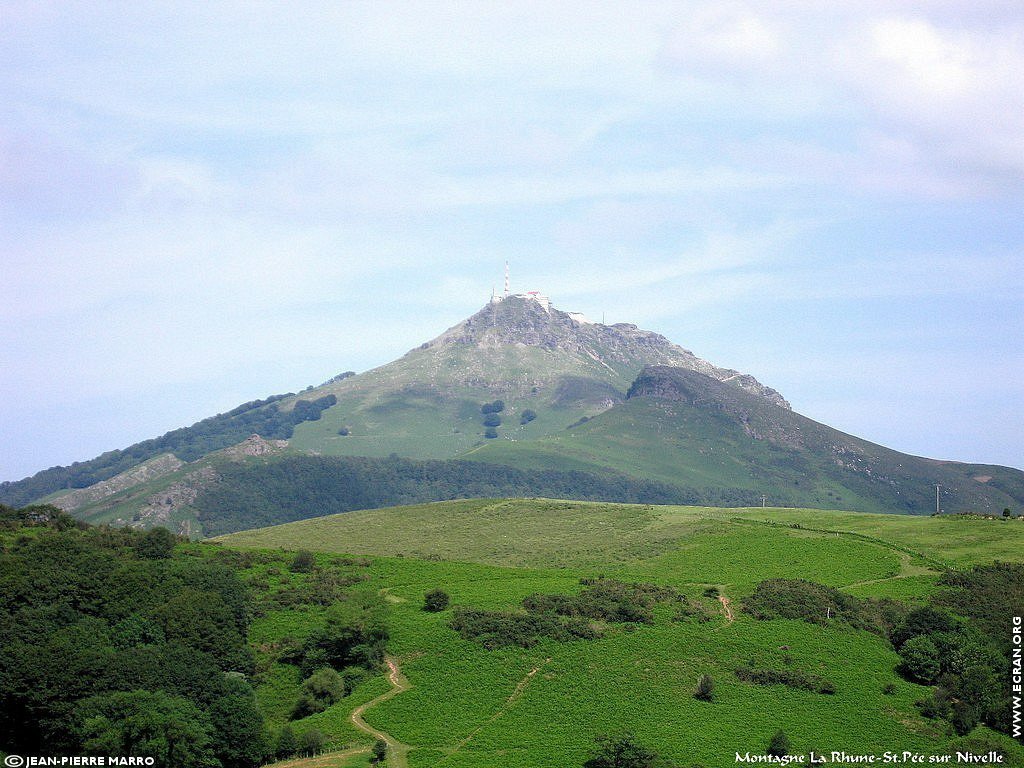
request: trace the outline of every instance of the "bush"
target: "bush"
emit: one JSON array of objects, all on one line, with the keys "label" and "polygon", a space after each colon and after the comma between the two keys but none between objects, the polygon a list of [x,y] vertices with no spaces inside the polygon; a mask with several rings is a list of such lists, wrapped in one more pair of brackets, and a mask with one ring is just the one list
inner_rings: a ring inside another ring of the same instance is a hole
[{"label": "bush", "polygon": [[632,734],[625,733],[617,736],[600,735],[595,738],[596,746],[590,757],[584,764],[584,768],[654,768],[665,763],[660,762],[658,754],[638,744]]},{"label": "bush", "polygon": [[340,436],[348,436],[351,432],[349,426],[343,426],[338,430],[337,434]]},{"label": "bush", "polygon": [[388,744],[382,739],[378,739],[374,744],[372,750],[372,762],[377,763],[383,763],[386,759]]},{"label": "bush", "polygon": [[299,550],[294,557],[289,567],[292,572],[297,573],[309,573],[315,568],[315,558],[312,552],[305,550]]},{"label": "bush", "polygon": [[487,427],[499,427],[502,423],[502,419],[498,414],[494,413],[490,413],[484,417],[483,421],[483,425]]},{"label": "bush", "polygon": [[485,415],[490,414],[499,413],[503,411],[505,407],[503,400],[496,400],[491,403],[488,403],[481,406],[481,413]]},{"label": "bush", "polygon": [[325,710],[345,695],[346,687],[342,677],[333,668],[327,667],[319,668],[303,682],[300,689],[300,697],[292,712],[292,719],[300,719]]},{"label": "bush", "polygon": [[492,439],[499,437],[497,431],[495,427],[487,427],[484,433],[485,438]]},{"label": "bush", "polygon": [[526,409],[521,413],[520,418],[520,425],[525,425],[537,418],[536,412],[530,409]]},{"label": "bush", "polygon": [[799,670],[781,669],[760,669],[749,667],[742,667],[735,671],[736,677],[741,681],[763,686],[774,685],[783,685],[790,688],[831,695],[837,692],[834,683],[822,677]]},{"label": "bush", "polygon": [[449,603],[449,595],[441,589],[434,589],[424,595],[424,610],[430,612],[439,612],[445,610]]},{"label": "bush", "polygon": [[766,754],[776,757],[783,757],[789,754],[791,749],[791,744],[788,738],[780,728],[772,737],[767,747]]},{"label": "bush", "polygon": [[709,674],[702,674],[699,679],[696,689],[694,693],[694,698],[700,700],[709,702],[713,700],[713,695],[714,685],[713,680]]}]

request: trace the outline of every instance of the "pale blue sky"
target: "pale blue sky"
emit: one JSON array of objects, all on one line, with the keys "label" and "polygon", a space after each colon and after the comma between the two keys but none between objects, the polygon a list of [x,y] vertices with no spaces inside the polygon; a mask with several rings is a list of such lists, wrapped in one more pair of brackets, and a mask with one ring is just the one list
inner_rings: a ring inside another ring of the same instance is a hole
[{"label": "pale blue sky", "polygon": [[13,479],[162,433],[249,400],[385,363],[479,309],[509,259],[515,290],[544,290],[558,307],[655,330],[717,364],[747,371],[782,392],[799,412],[846,431],[914,454],[1024,466],[1024,351],[1024,15],[1019,2],[846,2],[840,9],[809,1],[780,3],[3,3],[0,20],[0,479]]}]

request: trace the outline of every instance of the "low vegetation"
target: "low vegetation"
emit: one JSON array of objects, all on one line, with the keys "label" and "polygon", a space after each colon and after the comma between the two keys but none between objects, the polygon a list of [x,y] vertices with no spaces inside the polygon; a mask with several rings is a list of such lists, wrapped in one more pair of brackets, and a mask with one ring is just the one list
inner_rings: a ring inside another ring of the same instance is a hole
[{"label": "low vegetation", "polygon": [[[986,710],[1003,706],[974,695],[984,664],[1008,658],[1002,618],[1021,604],[1020,565],[992,563],[985,546],[974,547],[983,567],[940,573],[905,549],[940,554],[959,542],[928,538],[940,519],[896,520],[902,549],[893,549],[874,517],[853,518],[873,540],[791,527],[734,522],[737,510],[674,510],[565,502],[476,500],[342,515],[354,524],[338,532],[303,522],[292,540],[287,529],[247,534],[261,549],[187,543],[167,534],[86,529],[55,510],[7,510],[0,517],[0,709],[5,739],[32,754],[66,754],[37,734],[33,747],[7,738],[15,722],[27,722],[25,692],[40,690],[52,712],[39,720],[46,734],[68,732],[85,755],[127,738],[122,724],[143,712],[149,723],[184,723],[181,765],[250,767],[256,762],[329,752],[323,759],[340,768],[364,768],[375,760],[378,737],[356,729],[349,716],[362,705],[365,721],[403,746],[384,758],[424,766],[554,768],[591,765],[709,766],[732,762],[733,752],[802,754],[825,747],[865,754],[892,745],[927,754],[951,754],[955,748],[1005,753],[1007,766],[1024,763],[1024,751],[986,724]],[[162,678],[142,677],[142,688],[98,687],[89,669],[138,668],[156,653]],[[228,611],[195,608],[179,591],[221,591]],[[811,520],[823,513],[757,509],[749,514],[774,521]],[[36,575],[25,554],[42,545],[56,564]],[[139,581],[162,600],[131,609]],[[50,676],[38,688],[21,672],[35,663]],[[28,626],[43,650],[32,654],[18,635]],[[392,695],[391,663],[409,686]],[[905,605],[879,604],[888,595],[913,596]],[[72,597],[55,610],[45,603],[65,591]],[[105,555],[77,560],[94,542]],[[232,624],[237,596],[245,625]],[[206,574],[196,584],[180,574]],[[48,628],[43,619],[71,623]]]}]

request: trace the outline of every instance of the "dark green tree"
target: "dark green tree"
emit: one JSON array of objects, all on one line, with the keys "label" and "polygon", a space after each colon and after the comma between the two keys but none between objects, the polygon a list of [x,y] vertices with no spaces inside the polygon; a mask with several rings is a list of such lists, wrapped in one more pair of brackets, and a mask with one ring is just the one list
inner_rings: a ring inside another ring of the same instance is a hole
[{"label": "dark green tree", "polygon": [[912,680],[923,684],[930,685],[936,682],[941,671],[939,651],[934,642],[927,636],[922,635],[910,638],[902,646],[899,652],[901,660],[898,670]]},{"label": "dark green tree", "polygon": [[300,719],[309,715],[325,710],[345,695],[346,688],[343,678],[337,671],[330,667],[321,667],[313,672],[302,684],[300,690],[300,697],[292,713],[293,719]]},{"label": "dark green tree", "polygon": [[147,559],[164,559],[170,557],[177,542],[177,537],[170,531],[162,527],[157,527],[146,532],[141,538],[136,546],[136,551],[140,557]]},{"label": "dark green tree", "polygon": [[638,744],[632,734],[627,733],[616,735],[600,735],[595,738],[596,746],[590,758],[584,764],[584,768],[654,768],[659,765],[657,753]]},{"label": "dark green tree", "polygon": [[385,761],[387,753],[387,742],[382,739],[378,739],[373,746],[372,751],[372,761],[375,763],[382,763]]},{"label": "dark green tree", "polygon": [[76,717],[83,750],[86,754],[125,757],[153,757],[159,765],[169,768],[214,768],[217,764],[212,747],[213,729],[207,717],[191,702],[162,692],[137,690],[100,695],[83,700],[76,708]]},{"label": "dark green tree", "polygon": [[298,750],[298,740],[291,726],[286,724],[279,734],[276,745],[275,754],[277,758],[282,759],[294,755]]}]

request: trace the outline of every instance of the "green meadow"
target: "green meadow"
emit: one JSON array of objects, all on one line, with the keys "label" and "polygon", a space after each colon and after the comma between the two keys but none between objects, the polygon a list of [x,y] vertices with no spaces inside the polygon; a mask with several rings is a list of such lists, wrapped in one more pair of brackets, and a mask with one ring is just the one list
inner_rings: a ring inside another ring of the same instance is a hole
[{"label": "green meadow", "polygon": [[[598,734],[631,731],[636,740],[682,766],[734,766],[736,752],[761,753],[777,729],[785,731],[796,753],[909,751],[948,755],[965,742],[942,721],[924,718],[915,705],[930,689],[906,681],[894,670],[900,659],[883,637],[836,622],[758,621],[739,610],[743,600],[763,578],[806,578],[863,597],[888,597],[919,604],[935,591],[941,567],[1022,559],[1024,522],[958,518],[920,518],[799,510],[660,507],[522,499],[457,501],[343,514],[222,537],[222,547],[270,551],[278,566],[255,565],[249,575],[272,591],[280,586],[264,574],[271,567],[286,581],[306,578],[281,568],[295,548],[316,551],[322,564],[341,554],[366,556],[355,588],[383,594],[388,606],[389,652],[412,687],[365,710],[366,722],[408,746],[408,766],[562,768],[584,765]],[[533,647],[489,649],[461,637],[448,625],[455,607],[515,611],[530,593],[571,594],[583,589],[579,580],[603,577],[671,586],[700,604],[709,620],[679,619],[665,605],[656,609],[654,624],[608,624],[598,639],[561,642],[543,638]],[[250,638],[264,664],[256,694],[273,727],[284,727],[300,683],[296,668],[272,662],[274,644],[284,636],[302,638],[322,619],[322,609],[301,606],[269,611],[254,623]],[[349,722],[351,710],[389,689],[381,674],[367,680],[327,710],[292,724],[298,730],[313,726],[325,734],[338,766],[366,764],[366,753],[349,753],[373,741]],[[836,689],[831,695],[773,685],[759,686],[740,681],[734,671],[743,666],[797,670],[827,679]],[[989,740],[1009,752],[1009,765],[1024,765],[1024,750],[981,726],[966,738]],[[423,594],[437,587],[451,595],[450,608],[437,614],[423,611]],[[714,701],[697,701],[692,692],[703,673],[715,680]],[[719,601],[703,593],[712,585],[731,602],[735,620],[728,620]]]}]

